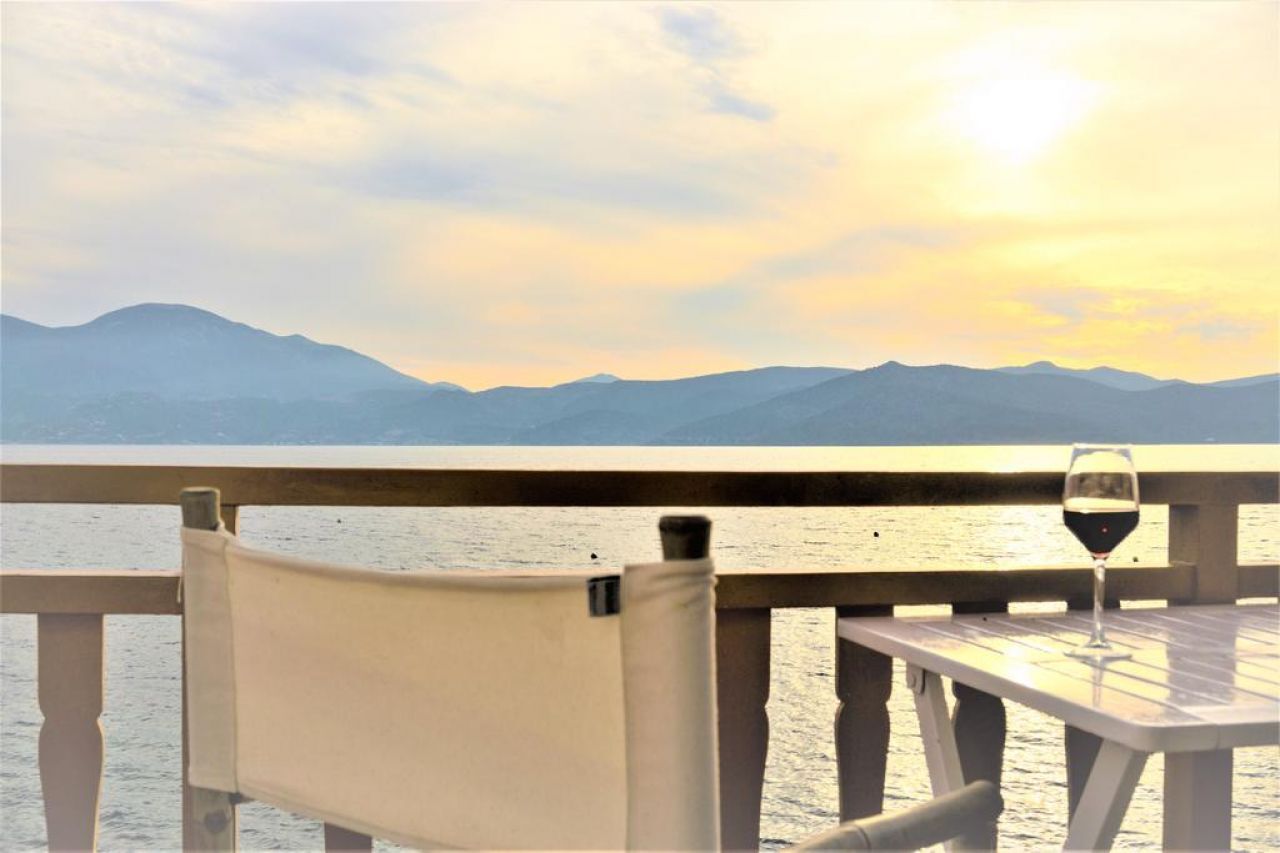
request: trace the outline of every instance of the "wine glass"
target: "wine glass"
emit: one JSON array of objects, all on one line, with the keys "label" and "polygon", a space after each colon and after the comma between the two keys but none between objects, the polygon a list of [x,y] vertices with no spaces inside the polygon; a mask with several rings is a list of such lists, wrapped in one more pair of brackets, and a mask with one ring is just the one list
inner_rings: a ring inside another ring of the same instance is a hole
[{"label": "wine glass", "polygon": [[1136,528],[1139,518],[1139,500],[1138,481],[1129,446],[1077,444],[1072,447],[1071,461],[1065,480],[1063,497],[1064,523],[1094,558],[1093,589],[1094,593],[1093,624],[1089,642],[1067,653],[1073,656],[1099,661],[1127,658],[1130,654],[1111,646],[1106,639],[1102,621],[1106,561],[1115,547]]}]

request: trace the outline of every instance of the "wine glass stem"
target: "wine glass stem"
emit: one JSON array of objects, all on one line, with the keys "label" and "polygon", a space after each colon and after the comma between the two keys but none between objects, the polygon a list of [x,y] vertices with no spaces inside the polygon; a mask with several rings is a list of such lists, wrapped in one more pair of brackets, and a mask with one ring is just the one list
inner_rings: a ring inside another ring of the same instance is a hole
[{"label": "wine glass stem", "polygon": [[1093,588],[1094,596],[1092,636],[1088,645],[1104,647],[1108,645],[1104,632],[1103,621],[1105,574],[1106,562],[1105,558],[1095,558],[1093,576]]}]

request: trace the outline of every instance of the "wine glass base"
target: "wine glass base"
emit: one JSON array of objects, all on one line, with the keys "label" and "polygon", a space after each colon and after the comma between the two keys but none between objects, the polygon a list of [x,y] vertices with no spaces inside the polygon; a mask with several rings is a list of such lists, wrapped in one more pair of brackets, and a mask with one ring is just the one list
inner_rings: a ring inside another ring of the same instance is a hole
[{"label": "wine glass base", "polygon": [[1088,644],[1069,650],[1066,655],[1084,660],[1097,662],[1128,659],[1132,657],[1132,653],[1112,646],[1108,644],[1100,645],[1093,645]]}]

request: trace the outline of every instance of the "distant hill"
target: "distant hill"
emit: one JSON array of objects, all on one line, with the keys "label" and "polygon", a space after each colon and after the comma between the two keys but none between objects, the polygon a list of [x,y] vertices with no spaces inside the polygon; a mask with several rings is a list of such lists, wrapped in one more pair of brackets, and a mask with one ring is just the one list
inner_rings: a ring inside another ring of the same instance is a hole
[{"label": "distant hill", "polygon": [[573,382],[547,388],[500,387],[474,393],[445,391],[410,401],[386,412],[388,418],[410,430],[415,442],[467,444],[643,444],[654,440],[682,423],[734,410],[847,373],[842,369],[777,367],[666,381],[619,380],[607,383]]},{"label": "distant hill", "polygon": [[69,398],[100,397],[124,393],[153,394],[168,399],[201,400],[252,397],[280,400],[334,400],[374,391],[427,391],[436,386],[398,372],[380,362],[343,347],[317,343],[299,335],[280,336],[228,320],[210,312],[184,305],[144,304],[113,311],[81,326],[46,327],[3,315],[0,337],[3,355],[0,377],[5,393],[35,394]]},{"label": "distant hill", "polygon": [[1061,367],[1049,361],[1039,361],[1025,366],[998,368],[1002,372],[1012,374],[1024,374],[1067,376],[1085,379],[1124,390],[1148,390],[1180,380],[1160,380],[1142,373],[1118,370],[1110,367],[1099,367],[1088,369],[1075,369]]},{"label": "distant hill", "polygon": [[1273,373],[1261,375],[1217,381],[1208,384],[1217,387],[1241,387],[1277,381],[1280,380],[1280,373]]},{"label": "distant hill", "polygon": [[1280,441],[1280,382],[1271,381],[1231,389],[1175,382],[1140,391],[1127,391],[1075,376],[973,369],[953,366],[910,367],[891,362],[876,368],[851,374],[738,411],[730,412],[677,428],[659,439],[664,444],[828,445],[1024,444],[1105,441],[1153,443],[1248,443]]},{"label": "distant hill", "polygon": [[512,444],[639,444],[653,442],[668,432],[690,421],[734,411],[843,375],[850,371],[834,368],[771,367],[666,381],[618,381],[605,385],[595,394],[577,398],[564,407],[561,417],[512,435]]},{"label": "distant hill", "polygon": [[4,315],[0,329],[0,440],[32,443],[461,444],[584,445],[588,444],[791,445],[1034,444],[1092,440],[1143,443],[1280,442],[1280,377],[1269,375],[1199,385],[1106,368],[1072,370],[1044,362],[992,371],[945,365],[910,367],[894,362],[861,371],[830,367],[773,367],[662,381],[634,381],[601,374],[551,387],[499,387],[472,393],[449,383],[425,383],[358,353],[296,336],[279,336],[194,308],[176,305],[142,305],[116,311],[81,326],[49,328]]}]

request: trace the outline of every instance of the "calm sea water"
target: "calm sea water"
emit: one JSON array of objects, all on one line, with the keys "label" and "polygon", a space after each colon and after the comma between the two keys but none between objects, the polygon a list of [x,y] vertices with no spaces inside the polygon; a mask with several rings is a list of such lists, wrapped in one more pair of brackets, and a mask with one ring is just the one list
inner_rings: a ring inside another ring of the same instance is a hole
[{"label": "calm sea water", "polygon": [[[240,533],[250,543],[295,554],[400,569],[416,567],[599,567],[658,557],[656,522],[663,508],[520,509],[245,508]],[[31,447],[4,446],[4,461],[332,466],[774,470],[909,469],[1050,470],[1066,467],[1065,448],[895,448]],[[1085,562],[1054,506],[971,508],[711,508],[714,556],[722,567],[763,569],[798,565],[1015,565]],[[109,617],[107,623],[106,759],[100,840],[103,849],[163,849],[180,847],[179,642],[177,619],[166,617]],[[800,839],[838,821],[834,751],[833,618],[830,610],[775,611],[770,742],[761,831],[769,848]],[[5,505],[0,520],[0,559],[5,567],[172,569],[179,564],[176,508]],[[40,721],[34,682],[34,617],[6,616],[0,627],[0,848],[39,849],[45,841],[35,754]],[[1002,839],[1010,849],[1048,849],[1060,843],[1067,813],[1061,725],[1010,703]],[[1280,754],[1272,748],[1236,751],[1234,838],[1239,850],[1280,849]],[[897,808],[929,798],[928,784],[914,712],[898,672],[891,707],[893,730],[885,807]],[[1280,447],[1137,447],[1139,470],[1277,469]],[[254,804],[242,808],[241,842],[245,848],[322,848],[319,826]],[[1115,846],[1126,849],[1157,848],[1160,841],[1162,760],[1150,760]],[[1274,506],[1243,508],[1239,548],[1242,561],[1280,561],[1280,510]],[[1115,553],[1113,563],[1159,564],[1165,560],[1166,510],[1144,507],[1140,527]]]}]

